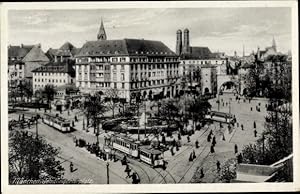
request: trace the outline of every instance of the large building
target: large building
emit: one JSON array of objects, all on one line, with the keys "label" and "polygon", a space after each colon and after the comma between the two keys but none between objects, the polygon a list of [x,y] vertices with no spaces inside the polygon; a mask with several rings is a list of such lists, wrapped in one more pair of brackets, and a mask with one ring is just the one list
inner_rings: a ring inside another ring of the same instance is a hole
[{"label": "large building", "polygon": [[160,41],[137,39],[108,40],[104,28],[102,21],[97,37],[97,41],[89,41],[85,43],[76,57],[76,85],[83,92],[91,93],[101,91],[104,95],[107,90],[112,88],[117,89],[119,97],[128,100],[143,98],[151,99],[164,96],[175,96],[179,91],[179,84],[177,81],[179,78],[179,61],[178,56]]},{"label": "large building", "polygon": [[69,42],[65,42],[59,49],[54,49],[50,48],[46,53],[47,57],[53,62],[62,62],[68,60],[73,60],[75,59],[75,55],[81,50],[77,48],[74,45]]},{"label": "large building", "polygon": [[13,46],[9,45],[8,48],[8,83],[9,89],[15,88],[20,82],[21,81],[26,80],[24,79],[31,81],[32,76],[31,71],[35,68],[49,61],[47,57],[46,57],[41,49],[41,45],[40,44],[34,45],[25,45],[21,44],[21,46]]},{"label": "large building", "polygon": [[69,61],[65,61],[63,62],[50,62],[42,66],[37,68],[32,71],[33,77],[33,81],[32,79],[33,85],[33,91],[35,92],[38,90],[43,89],[47,85],[52,85],[55,87],[57,87],[70,84],[75,84],[75,71],[72,67],[73,64]]},{"label": "large building", "polygon": [[[205,67],[205,74],[207,74],[208,67],[211,67],[210,72],[214,72],[211,74],[215,77],[214,73],[216,69],[216,75],[222,74],[227,65],[227,59],[225,56],[225,54],[220,52],[212,53],[208,47],[198,47],[190,46],[190,39],[189,30],[185,29],[183,35],[181,30],[178,30],[176,34],[176,54],[180,56],[180,62],[179,71],[182,78],[183,85],[184,89],[191,88],[195,89],[195,90],[203,92],[205,88],[211,88],[215,87],[214,84],[216,78],[212,79],[209,79],[211,87],[204,87],[203,83],[207,83],[208,80],[201,80],[206,78],[206,76],[202,77],[203,73],[201,73],[202,67]],[[215,94],[215,89],[210,89],[208,90],[213,93],[211,94]],[[182,41],[182,36],[184,37]]]}]

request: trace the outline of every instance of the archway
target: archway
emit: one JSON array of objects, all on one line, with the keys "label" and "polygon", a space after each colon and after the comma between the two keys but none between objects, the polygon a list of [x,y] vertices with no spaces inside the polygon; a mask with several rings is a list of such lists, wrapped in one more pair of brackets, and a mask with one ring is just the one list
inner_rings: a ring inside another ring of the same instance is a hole
[{"label": "archway", "polygon": [[204,94],[208,94],[209,92],[209,88],[206,87],[204,90]]},{"label": "archway", "polygon": [[152,94],[153,94],[152,90],[150,90],[148,95],[148,99],[151,100],[152,100]]},{"label": "archway", "polygon": [[228,93],[239,93],[238,84],[236,82],[232,81],[228,81],[224,82],[220,87],[219,90],[219,94]]}]

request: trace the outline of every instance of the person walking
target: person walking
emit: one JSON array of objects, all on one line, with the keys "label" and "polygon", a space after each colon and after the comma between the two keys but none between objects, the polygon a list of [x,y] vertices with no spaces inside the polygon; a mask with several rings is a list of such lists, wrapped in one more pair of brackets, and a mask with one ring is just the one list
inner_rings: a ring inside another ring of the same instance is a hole
[{"label": "person walking", "polygon": [[193,159],[197,158],[196,157],[195,150],[193,150],[192,154],[193,152]]},{"label": "person walking", "polygon": [[126,166],[125,170],[124,170],[127,174],[126,178],[130,178],[130,174],[131,170],[128,164],[126,164]]},{"label": "person walking", "polygon": [[195,146],[198,150],[199,146],[199,142],[200,141],[196,140],[195,145]]},{"label": "person walking", "polygon": [[221,169],[221,166],[219,165],[221,165],[219,161],[218,160],[216,164],[218,173]]},{"label": "person walking", "polygon": [[187,136],[187,141],[190,142],[190,135]]},{"label": "person walking", "polygon": [[73,168],[73,164],[74,163],[70,162],[70,167],[69,165],[70,169],[71,174],[72,173],[74,169]]},{"label": "person walking", "polygon": [[210,142],[211,138],[211,137],[210,133],[207,137],[207,142]]},{"label": "person walking", "polygon": [[235,154],[239,153],[238,152],[238,148],[237,144],[235,144],[234,149]]},{"label": "person walking", "polygon": [[215,136],[213,136],[212,141],[212,145],[215,146],[216,144],[216,140]]},{"label": "person walking", "polygon": [[200,178],[203,178],[204,176],[203,166],[200,171]]},{"label": "person walking", "polygon": [[215,153],[214,146],[212,144],[210,148],[210,153]]},{"label": "person walking", "polygon": [[254,137],[257,137],[257,130],[255,128],[254,133]]},{"label": "person walking", "polygon": [[193,161],[193,153],[190,153],[189,160],[190,162]]},{"label": "person walking", "polygon": [[253,126],[255,130],[256,128],[256,122],[254,120]]},{"label": "person walking", "polygon": [[241,130],[244,130],[244,127],[242,123],[241,126]]}]

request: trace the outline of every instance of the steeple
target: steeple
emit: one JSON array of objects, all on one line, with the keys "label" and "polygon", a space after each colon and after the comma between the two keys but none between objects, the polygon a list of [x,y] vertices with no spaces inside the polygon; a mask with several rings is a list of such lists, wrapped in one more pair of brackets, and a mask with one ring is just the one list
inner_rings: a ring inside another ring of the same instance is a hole
[{"label": "steeple", "polygon": [[273,35],[272,46],[276,52],[276,44],[274,36]]},{"label": "steeple", "polygon": [[104,27],[102,17],[101,19],[101,25],[99,31],[97,35],[97,40],[106,40],[107,38],[106,33]]},{"label": "steeple", "polygon": [[182,53],[182,31],[180,30],[178,30],[176,34],[177,35],[176,38],[176,54],[179,55]]}]

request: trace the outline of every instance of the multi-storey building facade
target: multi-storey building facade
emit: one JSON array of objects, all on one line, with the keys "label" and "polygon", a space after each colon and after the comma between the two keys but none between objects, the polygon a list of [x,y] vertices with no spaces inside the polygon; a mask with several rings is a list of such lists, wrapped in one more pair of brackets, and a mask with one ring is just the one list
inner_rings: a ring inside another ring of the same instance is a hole
[{"label": "multi-storey building facade", "polygon": [[[216,74],[222,74],[227,65],[227,59],[223,53],[212,53],[208,47],[194,47],[190,46],[189,35],[189,30],[185,28],[183,38],[183,44],[182,41],[182,31],[180,30],[177,31],[176,54],[180,55],[180,63],[179,70],[182,80],[184,87],[188,86],[197,90],[203,92],[205,87],[202,84],[209,80],[201,80],[206,78],[207,76],[202,77],[203,73],[201,73],[202,67],[206,68],[204,71],[206,72],[207,67],[211,66],[214,70],[212,72],[216,70]],[[214,82],[217,80],[209,79],[210,82]],[[210,89],[209,92],[214,92],[216,90]],[[210,85],[214,85],[214,83],[210,83]],[[213,87],[208,87],[209,88]]]},{"label": "multi-storey building facade", "polygon": [[217,73],[216,66],[212,65],[205,65],[201,67],[201,94],[210,94],[215,95],[217,92]]},{"label": "multi-storey building facade", "polygon": [[20,82],[22,80],[25,78],[25,64],[23,60],[24,58],[30,51],[34,46],[35,45],[25,45],[21,44],[21,46],[13,46],[9,45],[8,48],[8,83],[9,89],[15,88]]},{"label": "multi-storey building facade", "polygon": [[72,64],[67,61],[63,62],[51,62],[32,71],[33,75],[33,80],[32,78],[33,86],[33,90],[34,92],[38,90],[43,89],[47,85],[52,85],[55,87],[61,86],[69,84],[75,84],[75,71],[72,67]]},{"label": "multi-storey building facade", "polygon": [[106,40],[106,35],[100,35],[106,32],[101,29],[104,25],[102,23],[97,37],[98,41],[89,41],[85,43],[76,57],[76,85],[83,92],[96,92],[101,91],[104,95],[107,90],[114,88],[118,91],[119,97],[128,101],[133,99],[142,98],[152,99],[157,97],[168,96],[175,96],[179,90],[179,84],[177,81],[179,78],[179,61],[178,56],[160,41],[156,41],[140,39]]}]

